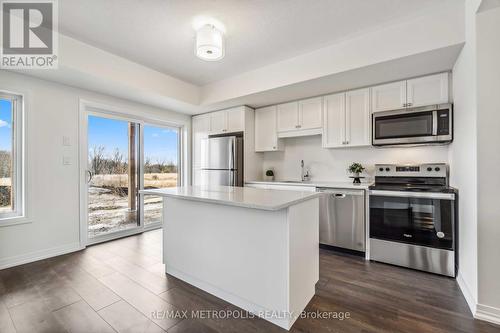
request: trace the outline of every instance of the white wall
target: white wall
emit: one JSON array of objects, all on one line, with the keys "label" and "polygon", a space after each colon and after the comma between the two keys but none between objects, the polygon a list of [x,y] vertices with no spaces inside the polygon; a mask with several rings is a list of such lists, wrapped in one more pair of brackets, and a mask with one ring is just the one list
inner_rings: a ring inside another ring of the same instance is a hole
[{"label": "white wall", "polygon": [[[28,187],[26,193],[28,197],[27,201],[31,223],[7,226],[0,225],[0,269],[8,266],[78,248],[79,244],[79,173],[78,164],[79,98],[123,108],[123,112],[138,114],[184,125],[187,135],[190,130],[190,117],[180,114],[135,103],[87,91],[45,81],[19,74],[4,71],[0,71],[0,89],[17,93],[24,94],[27,128],[27,166]],[[63,154],[71,156],[72,164],[67,166],[62,163]],[[64,147],[62,143],[63,136],[69,136],[71,147]]]},{"label": "white wall", "polygon": [[338,181],[350,181],[347,169],[352,162],[361,162],[367,169],[367,175],[373,177],[375,163],[395,163],[448,162],[448,146],[432,146],[397,148],[382,148],[366,147],[342,149],[325,149],[321,147],[321,136],[309,136],[311,137],[288,138],[285,142],[285,152],[264,152],[264,169],[274,167],[276,179],[300,179],[300,160],[304,159],[305,165],[309,169],[313,180]]},{"label": "white wall", "polygon": [[500,7],[477,13],[477,100],[478,104],[477,119],[478,134],[477,141],[478,185],[478,306],[478,319],[487,316],[494,316],[497,323],[500,323],[500,193],[500,179],[497,175],[500,162],[500,105],[499,101],[500,87],[500,42],[499,38],[500,26]]},{"label": "white wall", "polygon": [[475,14],[481,0],[467,0],[465,9],[466,43],[453,69],[454,121],[454,141],[450,147],[451,185],[459,188],[459,274],[458,281],[472,311],[475,312],[477,297],[477,193],[477,187],[476,116],[477,112],[476,97],[476,49]]}]

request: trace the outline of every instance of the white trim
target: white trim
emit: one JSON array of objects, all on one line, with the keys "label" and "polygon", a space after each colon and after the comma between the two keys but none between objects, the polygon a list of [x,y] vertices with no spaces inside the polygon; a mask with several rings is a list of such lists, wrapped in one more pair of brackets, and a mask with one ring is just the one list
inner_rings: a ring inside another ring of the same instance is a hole
[{"label": "white trim", "polygon": [[80,110],[84,109],[85,110],[91,112],[97,112],[97,114],[106,114],[117,119],[132,121],[140,123],[144,123],[157,124],[169,127],[185,127],[185,122],[167,121],[155,117],[145,116],[140,116],[136,115],[137,111],[133,111],[129,108],[102,103],[79,98],[80,106]]},{"label": "white trim", "polygon": [[500,308],[497,308],[481,304],[477,304],[477,308],[474,317],[477,319],[493,323],[499,325],[500,325]]},{"label": "white trim", "polygon": [[[13,201],[15,209],[8,212],[0,213],[0,226],[11,225],[30,222],[26,217],[27,213],[26,206],[26,165],[25,138],[26,129],[24,100],[24,96],[21,94],[0,91],[0,99],[10,101],[11,105],[12,129],[12,146],[11,157],[13,168],[13,176],[11,179],[11,191],[14,195]],[[6,220],[6,224],[1,222]]]},{"label": "white trim", "polygon": [[460,271],[459,270],[456,280],[468,305],[471,312],[473,316],[475,316],[476,310],[476,304],[477,304],[475,296],[472,293],[469,287],[465,281]]},{"label": "white trim", "polygon": [[25,254],[0,259],[0,270],[41,260],[65,254],[81,250],[83,249],[78,242],[52,248],[36,251]]}]

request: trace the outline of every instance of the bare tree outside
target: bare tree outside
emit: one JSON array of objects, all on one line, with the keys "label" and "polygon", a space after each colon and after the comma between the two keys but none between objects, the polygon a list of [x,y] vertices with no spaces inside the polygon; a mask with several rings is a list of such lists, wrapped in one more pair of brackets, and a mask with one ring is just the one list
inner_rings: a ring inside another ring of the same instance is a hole
[{"label": "bare tree outside", "polygon": [[[88,168],[89,172],[88,189],[88,237],[93,237],[111,232],[137,227],[139,220],[139,211],[143,212],[145,224],[161,222],[162,210],[162,201],[160,197],[151,195],[145,195],[142,203],[137,191],[140,183],[146,189],[161,188],[177,186],[178,166],[179,130],[175,129],[147,125],[141,126],[133,122],[96,116],[88,116]],[[144,155],[144,164],[140,166],[139,151]],[[140,148],[139,137],[141,132],[144,139]],[[139,180],[139,172],[142,166],[143,180]]]}]

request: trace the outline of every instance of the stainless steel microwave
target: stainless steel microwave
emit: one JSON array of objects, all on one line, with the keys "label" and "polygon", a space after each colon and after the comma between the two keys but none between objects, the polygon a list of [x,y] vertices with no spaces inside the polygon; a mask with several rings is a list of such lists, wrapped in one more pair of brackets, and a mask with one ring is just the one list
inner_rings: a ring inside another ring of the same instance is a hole
[{"label": "stainless steel microwave", "polygon": [[372,113],[372,145],[376,146],[397,145],[434,144],[444,144],[453,141],[453,104],[441,104],[422,107],[401,109],[397,110],[378,112]]}]

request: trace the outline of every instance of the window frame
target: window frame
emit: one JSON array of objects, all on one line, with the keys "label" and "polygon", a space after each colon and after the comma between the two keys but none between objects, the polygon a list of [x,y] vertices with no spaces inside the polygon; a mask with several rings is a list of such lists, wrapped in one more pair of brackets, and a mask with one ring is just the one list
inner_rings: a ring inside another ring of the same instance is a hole
[{"label": "window frame", "polygon": [[12,147],[13,175],[11,181],[11,185],[14,195],[14,209],[8,212],[0,213],[0,226],[7,224],[12,221],[26,217],[25,206],[26,208],[25,197],[25,183],[24,160],[24,111],[23,96],[18,94],[11,93],[4,91],[0,91],[0,99],[10,100],[12,104],[12,120],[13,142]]}]

